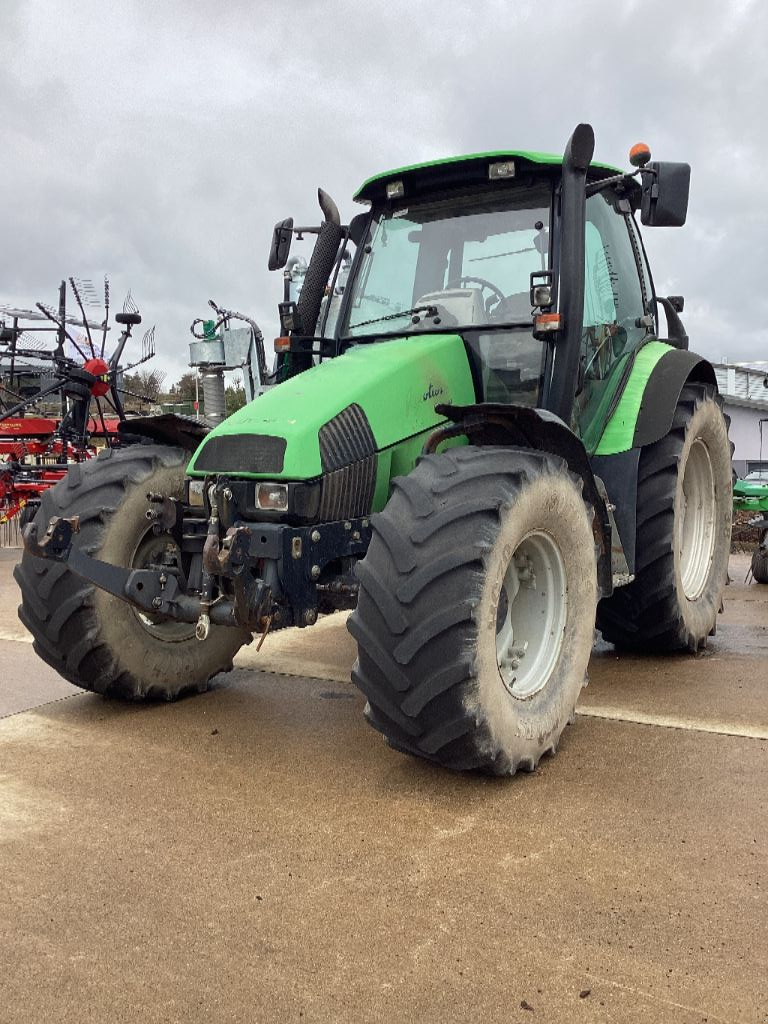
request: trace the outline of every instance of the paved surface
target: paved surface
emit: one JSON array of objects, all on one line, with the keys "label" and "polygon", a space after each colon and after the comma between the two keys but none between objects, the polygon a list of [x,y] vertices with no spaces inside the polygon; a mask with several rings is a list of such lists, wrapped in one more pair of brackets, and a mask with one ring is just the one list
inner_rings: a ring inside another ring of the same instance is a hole
[{"label": "paved surface", "polygon": [[16,624],[10,553],[0,554],[0,693],[0,892],[0,1022],[239,1021],[542,1021],[703,1022],[768,1020],[768,609],[768,588],[742,585],[747,561],[734,557],[726,612],[708,655],[637,660],[597,647],[578,722],[534,775],[501,780],[452,775],[389,751],[361,719],[362,700],[347,681],[354,650],[339,617],[307,631],[270,636],[259,655],[249,647],[211,693],[170,705],[130,708],[73,690],[46,670]]}]

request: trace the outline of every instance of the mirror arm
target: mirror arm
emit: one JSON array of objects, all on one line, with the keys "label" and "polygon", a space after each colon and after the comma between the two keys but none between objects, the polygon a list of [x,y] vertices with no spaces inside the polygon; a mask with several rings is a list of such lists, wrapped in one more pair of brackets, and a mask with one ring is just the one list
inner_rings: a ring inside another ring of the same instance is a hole
[{"label": "mirror arm", "polygon": [[[586,197],[588,198],[597,193],[610,186],[624,184],[632,179],[641,173],[641,168],[633,172],[625,172],[588,184],[586,190]],[[656,173],[645,168],[642,173]]]}]

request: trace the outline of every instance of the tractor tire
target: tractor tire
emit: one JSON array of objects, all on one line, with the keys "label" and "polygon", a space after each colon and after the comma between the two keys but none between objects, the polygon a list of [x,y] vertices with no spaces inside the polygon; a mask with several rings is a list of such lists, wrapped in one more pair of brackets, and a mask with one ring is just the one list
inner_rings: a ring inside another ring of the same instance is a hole
[{"label": "tractor tire", "polygon": [[768,583],[768,550],[765,545],[765,537],[763,536],[760,543],[755,549],[751,558],[751,571],[755,582],[759,584],[764,584]]},{"label": "tractor tire", "polygon": [[582,500],[581,483],[558,457],[511,449],[464,447],[421,458],[412,474],[395,480],[393,493],[385,509],[372,519],[373,537],[365,558],[358,565],[359,599],[348,626],[359,647],[352,677],[367,699],[366,716],[391,747],[455,770],[479,770],[503,776],[534,769],[544,752],[554,753],[563,728],[572,720],[592,649],[597,593],[597,572],[591,508]]},{"label": "tractor tire", "polygon": [[682,391],[668,435],[641,450],[638,474],[635,580],[599,603],[597,624],[605,640],[623,649],[660,652],[687,649],[694,652],[705,645],[708,636],[714,634],[727,577],[732,521],[732,485],[731,452],[726,421],[713,388],[705,385],[688,385]]},{"label": "tractor tire", "polygon": [[[37,654],[69,682],[93,692],[130,701],[173,700],[187,693],[204,691],[213,675],[231,668],[234,654],[251,637],[242,630],[214,625],[204,643],[195,639],[194,625],[171,622],[154,622],[130,605],[78,577],[62,563],[36,558],[25,551],[14,574],[21,591],[20,619],[32,635]],[[189,454],[182,449],[154,445],[136,445],[120,450],[105,450],[95,459],[71,466],[65,478],[44,494],[35,522],[41,537],[52,516],[80,517],[80,529],[73,542],[95,558],[124,567],[143,567],[152,561],[153,554],[173,540],[168,536],[155,537],[145,516],[148,490],[180,498]]]}]

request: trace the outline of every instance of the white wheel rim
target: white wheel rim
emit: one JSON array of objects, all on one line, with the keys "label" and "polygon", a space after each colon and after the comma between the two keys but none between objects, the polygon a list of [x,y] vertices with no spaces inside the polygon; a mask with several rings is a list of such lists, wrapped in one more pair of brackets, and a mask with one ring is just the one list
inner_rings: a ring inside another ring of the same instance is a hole
[{"label": "white wheel rim", "polygon": [[681,582],[685,597],[692,601],[700,597],[708,581],[715,550],[715,528],[716,500],[714,476],[709,452],[705,443],[697,438],[690,448],[684,471],[678,547]]},{"label": "white wheel rim", "polygon": [[517,699],[528,699],[545,687],[559,657],[563,644],[567,613],[566,576],[564,562],[558,546],[549,534],[535,530],[523,538],[513,554],[505,574],[497,608],[496,654],[500,676],[508,692]]},{"label": "white wheel rim", "polygon": [[[195,625],[170,619],[158,619],[132,606],[133,612],[146,632],[156,638],[169,643],[185,642],[195,636]],[[179,552],[178,546],[167,534],[152,538],[147,531],[138,544],[131,560],[131,569],[143,569],[154,563],[153,555],[159,555],[162,549],[170,545],[175,552]]]}]

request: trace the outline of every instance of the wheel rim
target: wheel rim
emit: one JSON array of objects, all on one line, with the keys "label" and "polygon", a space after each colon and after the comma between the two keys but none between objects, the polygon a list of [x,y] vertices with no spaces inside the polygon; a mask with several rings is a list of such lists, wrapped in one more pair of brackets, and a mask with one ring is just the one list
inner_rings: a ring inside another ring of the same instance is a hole
[{"label": "wheel rim", "polygon": [[682,490],[683,494],[680,520],[679,549],[680,572],[683,591],[688,600],[696,600],[702,593],[708,580],[715,549],[715,518],[716,502],[714,476],[708,448],[703,441],[697,438],[690,448],[684,471]]},{"label": "wheel rim", "polygon": [[504,686],[513,697],[523,700],[531,697],[546,686],[562,650],[567,612],[566,576],[564,562],[558,546],[549,534],[538,531],[529,534],[521,541],[510,559],[500,593],[497,611],[496,646],[497,663]]},{"label": "wheel rim", "polygon": [[[181,551],[173,538],[166,534],[156,536],[150,532],[144,536],[137,547],[131,560],[131,569],[157,568],[161,565],[171,568],[181,569]],[[153,616],[148,613],[131,608],[146,632],[152,636],[165,642],[174,643],[187,641],[195,636],[195,625]]]}]

